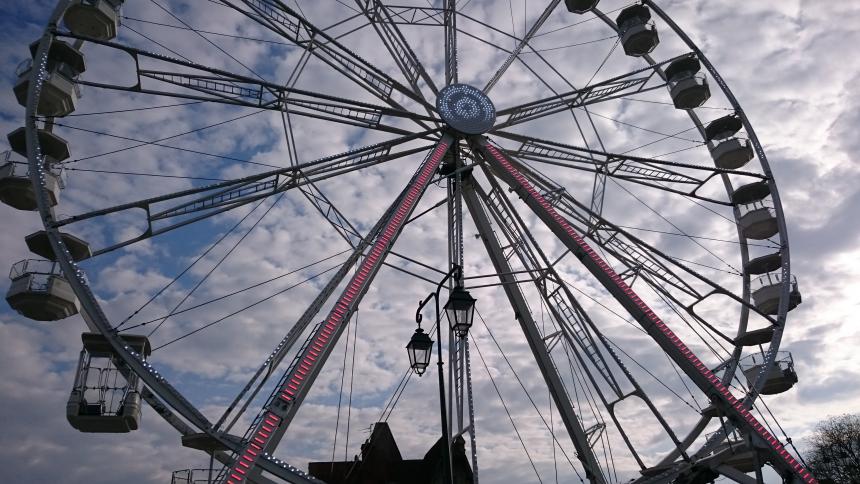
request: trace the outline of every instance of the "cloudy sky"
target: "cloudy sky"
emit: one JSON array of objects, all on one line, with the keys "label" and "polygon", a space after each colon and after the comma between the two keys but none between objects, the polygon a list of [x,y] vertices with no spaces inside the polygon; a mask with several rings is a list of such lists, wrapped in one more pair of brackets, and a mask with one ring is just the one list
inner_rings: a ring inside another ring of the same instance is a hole
[{"label": "cloudy sky", "polygon": [[[853,51],[859,40],[860,8],[851,1],[660,2],[709,57],[739,98],[768,155],[787,218],[793,272],[799,281],[804,303],[790,313],[781,349],[792,353],[800,382],[788,392],[767,398],[759,415],[800,447],[819,419],[860,409],[859,331],[850,318],[858,312],[858,255],[860,187],[854,156],[860,147],[852,127],[860,124],[860,63]],[[291,192],[82,263],[102,307],[116,325],[128,318],[129,333],[152,334],[153,362],[211,421],[219,416],[345,258],[349,247],[300,192]],[[84,86],[76,114],[60,120],[54,131],[69,141],[72,153],[57,214],[72,215],[291,164],[280,113]],[[9,482],[167,482],[172,471],[207,466],[206,456],[181,447],[176,432],[146,407],[140,430],[126,435],[82,434],[71,428],[63,415],[85,326],[79,315],[54,323],[31,322],[5,307],[0,311],[1,465]],[[276,454],[300,468],[312,461],[352,458],[402,379],[408,363],[403,348],[412,332],[415,303],[433,288],[429,283],[388,267],[383,268]],[[473,330],[472,367],[480,470],[485,482],[578,481],[573,448],[562,429],[555,446],[546,425],[558,431],[561,423],[500,287],[474,287],[480,315]],[[382,102],[314,58],[299,70],[302,51],[224,6],[204,0],[137,0],[127,3],[118,42],[282,85],[294,77],[298,88],[376,104]],[[736,229],[724,207],[612,179],[608,181],[603,215],[718,283],[738,292],[740,259]],[[611,31],[592,15],[577,17],[560,6],[549,18],[529,52],[522,55],[490,93],[499,109],[640,69],[643,62],[624,56]],[[701,165],[711,162],[688,118],[668,104],[665,89],[593,106],[591,121],[580,111],[581,134],[567,112],[516,127],[513,131],[565,143]],[[685,436],[705,400],[646,337],[631,327],[619,305],[569,256],[557,266],[591,317],[623,352],[622,358],[676,433]],[[543,2],[462,0],[463,13],[491,27],[463,18],[460,23],[460,81],[483,87],[515,41],[500,30],[520,37],[546,7]],[[419,154],[320,182],[318,187],[362,234],[375,223],[423,159]],[[51,1],[8,0],[0,5],[2,84],[0,88],[0,132],[10,132],[23,124],[23,111],[12,92],[17,67],[54,7]],[[420,458],[438,437],[435,367],[422,379],[411,378],[389,421],[404,457]],[[371,28],[352,18],[351,2],[310,2],[298,5],[312,23],[327,28],[361,56],[402,82],[403,77]],[[297,163],[396,138],[392,134],[293,115]],[[441,270],[446,266],[445,209],[436,209],[407,226],[394,251]],[[617,415],[646,464],[654,465],[672,446],[646,407],[634,397],[618,405]],[[98,249],[139,235],[145,227],[140,211],[128,211],[68,228]],[[133,59],[118,50],[86,45],[87,69],[81,80],[129,87],[136,82]],[[38,215],[0,207],[2,268],[31,257],[23,238],[41,227]],[[726,356],[713,330],[700,338],[653,290],[633,285],[711,366]],[[444,84],[442,30],[434,27],[408,27],[402,31],[437,85]],[[552,353],[587,426],[609,414],[592,410],[593,395],[560,345]],[[541,165],[540,169],[587,205],[591,196],[591,173]],[[738,306],[711,298],[700,306],[702,318],[732,337],[737,332]],[[638,467],[612,427],[599,444],[613,449],[613,482],[636,477]],[[494,271],[467,216],[465,248],[466,276],[488,275]],[[552,261],[565,250],[522,206],[515,205]],[[661,43],[652,56],[659,62],[688,52],[660,21]],[[541,331],[552,332],[552,320],[530,282],[522,286]],[[728,114],[728,103],[714,90],[714,97],[697,113],[706,122]],[[429,187],[417,210],[429,209],[446,195],[443,183]],[[440,278],[435,271],[393,256],[391,263],[432,280]],[[384,116],[383,123],[411,131],[421,128],[408,121]],[[230,432],[243,434],[254,414],[253,405]],[[603,0],[601,7],[612,18],[626,2]],[[775,239],[752,245],[753,256],[773,251]],[[719,183],[711,182],[701,193],[726,198]],[[173,69],[168,63],[143,60],[143,69]],[[166,290],[161,290],[205,252],[205,256]],[[405,109],[421,112],[416,103],[395,95]],[[496,279],[469,279],[470,287],[496,283]],[[739,175],[732,182],[749,183],[751,178]],[[413,140],[403,148],[427,146]],[[505,148],[519,145],[496,138]],[[161,316],[180,310],[160,325]],[[760,170],[755,161],[743,169]]]}]

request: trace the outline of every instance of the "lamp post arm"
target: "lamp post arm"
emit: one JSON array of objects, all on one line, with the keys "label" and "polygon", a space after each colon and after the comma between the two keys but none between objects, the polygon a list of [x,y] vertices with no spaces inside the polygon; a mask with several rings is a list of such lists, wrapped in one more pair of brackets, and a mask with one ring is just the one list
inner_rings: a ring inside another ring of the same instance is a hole
[{"label": "lamp post arm", "polygon": [[419,327],[423,319],[422,310],[425,305],[433,298],[437,299],[437,308],[438,306],[438,297],[436,293],[430,293],[423,301],[419,301],[419,305],[416,311],[416,315],[415,320]]},{"label": "lamp post arm", "polygon": [[424,300],[420,301],[416,314],[416,322],[420,325],[423,319],[421,312],[425,305],[429,302],[431,298],[434,298],[436,302],[436,308],[437,320],[439,313],[439,295],[446,282],[453,277],[457,280],[461,280],[462,267],[456,264],[453,264],[450,270],[438,284],[435,292],[429,294]]}]

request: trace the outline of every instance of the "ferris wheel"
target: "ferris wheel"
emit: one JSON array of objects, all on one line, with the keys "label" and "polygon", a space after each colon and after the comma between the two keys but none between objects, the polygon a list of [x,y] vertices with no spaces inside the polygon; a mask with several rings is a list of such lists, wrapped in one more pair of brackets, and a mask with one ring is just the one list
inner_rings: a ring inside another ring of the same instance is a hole
[{"label": "ferris wheel", "polygon": [[[503,431],[521,443],[537,481],[542,479],[504,397],[504,379],[485,363],[494,344],[545,433],[565,480],[597,482],[709,482],[721,475],[737,482],[761,482],[767,466],[788,482],[817,482],[776,435],[782,430],[762,397],[788,392],[798,380],[790,354],[779,349],[789,314],[802,300],[790,268],[789,241],[779,194],[765,153],[741,107],[709,59],[655,1],[553,0],[514,12],[513,3],[454,1],[393,5],[371,0],[305,6],[280,0],[207,0],[206,8],[246,27],[226,33],[202,29],[195,18],[158,1],[60,0],[18,74],[14,95],[25,109],[24,126],[12,132],[0,172],[0,200],[16,209],[38,212],[45,229],[27,236],[26,246],[40,258],[14,264],[6,301],[23,317],[54,322],[80,313],[88,327],[66,411],[69,423],[81,432],[122,433],[138,430],[145,404],[179,433],[182,445],[207,454],[209,468],[175,471],[173,483],[344,482],[363,460],[319,463],[309,471],[289,456],[328,432],[316,421],[317,436],[294,428],[316,418],[302,407],[327,370],[340,375],[341,393],[350,353],[350,409],[353,384],[386,403],[378,423],[390,418],[413,376],[428,372],[437,345],[443,457],[426,472],[442,482],[479,482],[507,472],[481,441],[499,430],[481,411],[512,424]],[[356,366],[359,305],[376,357],[401,362],[399,383],[382,384]],[[115,288],[119,269],[133,258],[168,274],[156,286]],[[238,124],[262,113],[277,122],[219,132],[204,149],[180,147],[173,142]],[[188,379],[197,368],[244,368],[238,387]],[[250,67],[228,46],[251,45],[274,61]],[[506,348],[531,359],[518,373],[493,333],[510,335]],[[248,253],[242,246],[263,231],[271,238]],[[395,297],[422,301],[413,324],[412,305],[390,303]],[[398,335],[407,345],[385,346],[381,333]],[[243,274],[224,274],[240,253]],[[274,143],[278,162],[256,156]],[[550,410],[529,393],[539,386]],[[287,299],[289,310],[266,306]],[[154,38],[147,27],[172,34]]]}]

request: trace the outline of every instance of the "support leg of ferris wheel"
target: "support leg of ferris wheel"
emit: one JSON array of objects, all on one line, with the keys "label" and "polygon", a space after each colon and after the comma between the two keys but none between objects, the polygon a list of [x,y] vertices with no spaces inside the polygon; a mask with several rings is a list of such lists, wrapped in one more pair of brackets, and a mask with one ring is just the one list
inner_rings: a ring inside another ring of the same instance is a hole
[{"label": "support leg of ferris wheel", "polygon": [[[468,334],[463,337],[458,337],[451,331],[449,335],[449,406],[450,410],[449,421],[449,435],[452,439],[468,432],[471,451],[472,477],[475,484],[479,482],[476,435],[472,387]],[[447,169],[455,170],[448,178],[447,196],[448,212],[448,244],[449,264],[457,264],[464,268],[463,244],[462,171],[463,165],[461,156],[455,144],[449,154]],[[449,290],[457,283],[462,285],[462,280],[449,282]]]},{"label": "support leg of ferris wheel", "polygon": [[[450,330],[449,335],[448,393],[449,397],[449,437],[469,432],[473,484],[479,484],[479,474],[470,361],[468,335],[458,339]],[[449,265],[455,263],[464,268],[463,247],[462,172],[458,171],[448,178],[447,197],[448,219],[448,249]],[[445,82],[447,86],[458,82],[458,74],[457,29],[456,24],[457,16],[455,0],[446,0],[444,16],[445,38]],[[458,169],[462,167],[461,156],[456,142],[448,154],[451,162],[451,168]],[[464,413],[468,414],[468,425],[464,426]],[[456,412],[456,432],[453,432]],[[449,281],[450,286],[456,281]],[[462,284],[462,280],[455,282]]]},{"label": "support leg of ferris wheel", "polygon": [[703,393],[707,395],[726,415],[729,421],[752,435],[755,445],[767,454],[772,465],[789,482],[803,482],[811,484],[818,482],[750,412],[744,402],[734,397],[728,389],[648,306],[574,230],[570,224],[566,221],[517,169],[514,163],[484,137],[473,137],[470,141],[476,146],[498,177],[511,187],[529,207],[584,265],[601,284],[629,313]]},{"label": "support leg of ferris wheel", "polygon": [[564,388],[562,380],[552,361],[545,343],[531,314],[523,294],[517,284],[511,268],[494,233],[488,217],[469,179],[464,182],[463,191],[464,199],[495,269],[500,278],[507,297],[513,308],[516,318],[522,329],[537,364],[549,389],[564,424],[573,441],[576,452],[588,479],[593,484],[602,484],[606,482],[601,472],[600,466],[590,446],[587,435]]},{"label": "support leg of ferris wheel", "polygon": [[444,135],[427,157],[410,183],[404,196],[393,213],[387,219],[381,232],[325,319],[315,327],[288,370],[277,390],[277,396],[266,404],[261,417],[248,436],[247,443],[237,455],[233,464],[226,472],[225,481],[229,484],[247,482],[260,456],[271,453],[294,417],[343,331],[347,322],[365,294],[402,229],[434,175],[444,155],[450,147],[453,139],[448,135]]}]

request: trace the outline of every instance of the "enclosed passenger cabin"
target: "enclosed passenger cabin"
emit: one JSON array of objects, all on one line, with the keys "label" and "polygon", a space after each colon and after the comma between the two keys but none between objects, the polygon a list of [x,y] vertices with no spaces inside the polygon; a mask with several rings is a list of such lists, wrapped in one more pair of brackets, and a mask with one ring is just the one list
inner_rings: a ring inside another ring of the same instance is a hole
[{"label": "enclosed passenger cabin", "polygon": [[782,256],[781,252],[776,252],[757,257],[747,262],[744,267],[746,273],[750,275],[760,275],[776,271],[782,267]]},{"label": "enclosed passenger cabin", "polygon": [[[56,256],[50,244],[46,230],[38,231],[26,236],[25,241],[28,248],[31,252],[44,258],[50,260],[56,260]],[[69,233],[60,232],[60,236],[70,257],[75,261],[79,261],[91,257],[92,253],[87,242]]]},{"label": "enclosed passenger cabin", "polygon": [[123,2],[122,0],[73,0],[68,7],[64,15],[64,22],[72,33],[101,40],[110,40],[116,37],[118,28],[120,24],[120,8]]},{"label": "enclosed passenger cabin", "polygon": [[[183,435],[181,439],[182,446],[189,448],[203,451],[210,454],[214,452],[222,451],[226,452],[231,449],[219,440],[207,433],[206,432]],[[235,443],[240,447],[242,444],[242,437],[234,435],[221,433],[219,435],[222,440]]]},{"label": "enclosed passenger cabin", "polygon": [[[11,151],[0,153],[0,201],[16,209],[32,211],[37,209],[36,194],[29,176],[29,165],[24,158]],[[47,195],[49,205],[54,206],[58,203],[59,192],[62,187],[61,171],[52,169],[45,170],[44,189]]]},{"label": "enclosed passenger cabin", "polygon": [[738,222],[742,233],[747,239],[763,240],[776,235],[779,231],[779,225],[770,198],[770,185],[765,181],[761,181],[742,186],[735,190],[731,197],[732,203],[739,208],[740,217]]},{"label": "enclosed passenger cabin", "polygon": [[[67,419],[72,426],[82,432],[103,433],[125,433],[139,428],[141,405],[138,378],[116,354],[104,336],[98,333],[82,333],[83,344],[73,388],[67,404]],[[146,336],[122,334],[121,337],[129,349],[137,353],[144,360],[151,352],[151,346]]]},{"label": "enclosed passenger cabin", "polygon": [[688,56],[676,60],[670,63],[664,71],[674,106],[679,109],[688,110],[701,106],[710,98],[711,94],[707,80],[703,74],[699,72],[701,68],[700,60],[693,56]]},{"label": "enclosed passenger cabin", "polygon": [[735,344],[739,346],[745,346],[747,347],[758,346],[770,343],[773,338],[775,328],[772,326],[762,328],[756,329],[749,329],[747,330],[735,339]]},{"label": "enclosed passenger cabin", "polygon": [[[67,141],[61,137],[45,129],[37,129],[37,136],[39,143],[41,154],[45,157],[44,163],[48,166],[64,161],[71,156]],[[23,126],[7,134],[7,138],[13,151],[26,159],[28,155],[26,143],[26,130]]]},{"label": "enclosed passenger cabin", "polygon": [[763,200],[771,195],[770,184],[766,181],[760,181],[740,186],[734,190],[731,196],[731,200],[734,205],[744,205]]},{"label": "enclosed passenger cabin", "polygon": [[778,221],[775,215],[772,205],[769,201],[759,201],[741,206],[741,215],[739,222],[742,234],[748,239],[761,240],[767,239],[775,235],[779,232]]},{"label": "enclosed passenger cabin", "polygon": [[56,262],[41,260],[25,260],[14,264],[10,272],[10,277],[12,281],[6,296],[6,300],[13,309],[27,318],[40,321],[54,321],[63,319],[78,313],[79,309],[79,303],[68,281],[63,274]]},{"label": "enclosed passenger cabin", "polygon": [[582,14],[596,7],[600,0],[565,0],[565,4],[569,12],[580,14]]},{"label": "enclosed passenger cabin", "polygon": [[[60,117],[68,115],[75,110],[77,101],[80,96],[80,91],[74,81],[76,77],[85,71],[84,55],[78,50],[64,41],[54,40],[51,44],[45,68],[47,75],[44,81],[37,108],[37,114],[43,116]],[[29,86],[33,65],[32,59],[28,59],[20,64],[16,72],[18,78],[14,88],[14,92],[20,105],[26,106]],[[34,56],[39,42],[30,45],[31,52]]]},{"label": "enclosed passenger cabin", "polygon": [[[791,388],[799,381],[793,365],[793,358],[789,352],[778,352],[773,366],[765,376],[766,380],[760,392],[761,394],[768,395],[783,393]],[[742,360],[743,372],[750,387],[754,386],[763,368],[764,355],[760,354],[754,354]]]},{"label": "enclosed passenger cabin", "polygon": [[[782,294],[782,276],[780,272],[773,272],[761,276],[752,283],[752,298],[756,308],[764,314],[771,315],[778,314],[778,309]],[[802,301],[797,282],[796,277],[792,275],[790,280],[789,291],[788,309],[789,311],[797,307]]]},{"label": "enclosed passenger cabin", "polygon": [[659,38],[657,32],[656,27],[651,19],[651,12],[645,5],[633,5],[622,10],[616,19],[620,40],[625,53],[630,56],[643,56],[653,51],[659,43]]},{"label": "enclosed passenger cabin", "polygon": [[[715,468],[719,466],[727,466],[735,469],[743,473],[755,472],[757,464],[760,468],[765,462],[761,455],[756,456],[757,452],[750,444],[745,437],[736,431],[732,431],[726,436],[724,431],[717,431],[705,435],[706,440],[710,440],[720,434],[723,440],[710,451],[709,455],[700,461],[701,465],[711,468]],[[694,481],[703,483],[710,482],[714,482],[713,478],[708,480]],[[675,481],[678,482],[689,482],[687,481]]]},{"label": "enclosed passenger cabin", "polygon": [[741,139],[734,136],[743,128],[743,123],[737,115],[732,114],[715,120],[705,128],[707,142],[712,143],[711,154],[717,167],[725,169],[735,169],[745,166],[755,155],[749,139]]}]

